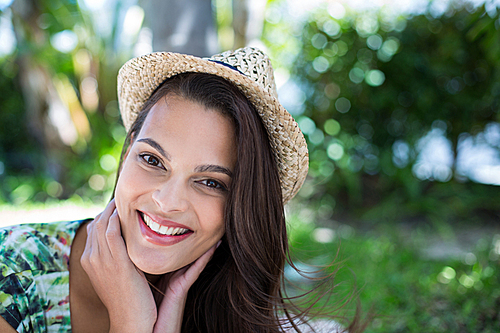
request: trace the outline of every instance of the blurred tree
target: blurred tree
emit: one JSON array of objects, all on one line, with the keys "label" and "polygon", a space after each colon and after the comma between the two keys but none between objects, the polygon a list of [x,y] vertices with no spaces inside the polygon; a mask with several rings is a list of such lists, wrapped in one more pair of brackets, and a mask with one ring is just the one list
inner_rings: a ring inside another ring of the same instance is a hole
[{"label": "blurred tree", "polygon": [[[393,219],[405,216],[426,216],[437,219],[460,218],[482,211],[498,214],[499,188],[467,182],[464,178],[453,178],[453,167],[445,170],[437,168],[429,170],[426,182],[415,177],[415,167],[422,138],[433,129],[446,136],[450,140],[455,162],[459,139],[463,133],[477,134],[488,123],[500,120],[498,108],[500,89],[498,82],[500,64],[497,56],[499,32],[497,16],[485,15],[484,8],[475,9],[452,3],[446,14],[438,17],[423,15],[407,18],[390,15],[390,11],[349,13],[339,4],[330,5],[314,12],[302,29],[290,29],[300,39],[297,57],[289,68],[296,95],[304,95],[303,104],[293,109],[309,143],[311,178],[300,195],[321,207],[336,206],[336,214],[347,213],[372,219]],[[270,17],[266,35],[275,54],[283,54],[291,45],[286,37],[277,38],[275,29],[279,29],[281,22]],[[326,219],[332,216],[332,209],[326,209]],[[283,55],[283,59],[290,60],[290,56]]]},{"label": "blurred tree", "polygon": [[[75,117],[81,117],[80,129],[79,133],[72,120],[71,110],[62,106],[63,103],[52,80],[55,73],[51,70],[52,60],[63,61],[65,65],[71,67],[70,58],[58,55],[50,45],[50,35],[43,30],[43,24],[49,25],[52,31],[63,31],[75,25],[67,20],[54,21],[50,23],[40,21],[45,18],[48,22],[50,18],[41,16],[44,11],[49,15],[53,8],[47,3],[26,0],[14,2],[12,6],[13,24],[18,43],[18,55],[16,61],[19,71],[19,81],[26,105],[26,117],[28,128],[41,149],[47,153],[47,167],[51,176],[59,181],[61,175],[60,162],[56,152],[76,143],[79,136],[84,138],[89,136],[88,121],[80,108],[73,109]],[[64,8],[69,12],[75,12],[75,6]],[[83,19],[77,15],[73,15],[76,22]],[[55,56],[55,60],[50,56]]]},{"label": "blurred tree", "polygon": [[260,39],[262,31],[266,1],[264,0],[232,0],[232,26],[234,33],[234,38],[233,49],[241,48],[248,45],[248,43]]},{"label": "blurred tree", "polygon": [[218,47],[216,27],[212,13],[212,5],[210,0],[186,0],[181,2],[172,0],[144,0],[143,3],[145,11],[145,24],[151,28],[153,36],[153,51],[168,51],[184,53],[205,57],[210,56],[218,52]]},{"label": "blurred tree", "polygon": [[[25,0],[14,2],[11,7],[12,22],[17,41],[17,50],[14,56],[5,63],[16,63],[15,76],[24,100],[24,108],[3,109],[3,113],[10,114],[11,119],[17,118],[21,122],[14,132],[17,136],[14,141],[3,145],[7,170],[17,169],[26,172],[32,171],[45,173],[57,181],[61,181],[64,171],[63,155],[65,150],[80,143],[85,144],[90,137],[90,132],[88,120],[79,103],[74,100],[63,101],[62,95],[71,94],[63,97],[77,97],[72,89],[67,89],[70,84],[65,74],[72,72],[73,66],[71,58],[55,50],[51,44],[51,37],[61,32],[68,38],[74,37],[68,29],[84,21],[75,4],[64,6],[51,2]],[[6,126],[12,126],[7,121]],[[57,77],[58,71],[62,76]],[[56,72],[52,69],[58,67]]]},{"label": "blurred tree", "polygon": [[66,198],[76,193],[76,197],[102,198],[103,190],[108,191],[113,182],[107,182],[113,168],[110,163],[101,163],[101,157],[112,151],[120,140],[120,135],[110,136],[110,127],[115,128],[118,118],[116,103],[116,73],[121,63],[114,49],[117,34],[114,28],[108,36],[101,36],[95,33],[90,14],[81,10],[76,2],[33,0],[17,0],[1,12],[2,19],[10,18],[18,47],[11,53],[0,57],[0,81],[9,86],[12,94],[1,108],[2,126],[7,129],[0,137],[0,161],[5,170],[1,173],[0,200],[7,200],[19,204],[28,200],[44,201],[51,198]]},{"label": "blurred tree", "polygon": [[264,16],[267,0],[213,0],[214,9],[216,13],[217,21],[217,27],[220,47],[223,51],[227,50],[240,48],[250,45],[261,45],[260,39],[262,34],[262,30],[264,22]]},{"label": "blurred tree", "polygon": [[211,2],[206,0],[191,0],[187,2],[160,1],[150,0],[146,11],[132,2],[116,1],[16,0],[1,4],[0,19],[11,21],[17,45],[13,52],[0,56],[0,87],[11,94],[0,97],[0,127],[0,200],[19,204],[29,200],[40,201],[72,197],[78,200],[107,200],[111,192],[124,132],[119,120],[119,112],[116,100],[116,75],[121,65],[133,56],[152,51],[147,39],[136,45],[136,41],[148,33],[147,29],[141,29],[144,18],[153,24],[155,48],[204,55],[209,55],[218,52]]}]

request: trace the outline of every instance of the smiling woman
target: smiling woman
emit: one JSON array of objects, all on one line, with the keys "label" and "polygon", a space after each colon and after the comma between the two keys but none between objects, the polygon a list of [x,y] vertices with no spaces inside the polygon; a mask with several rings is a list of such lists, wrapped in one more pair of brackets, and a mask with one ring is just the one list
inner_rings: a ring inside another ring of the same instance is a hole
[{"label": "smiling woman", "polygon": [[150,110],[139,133],[126,152],[116,188],[115,199],[124,240],[128,245],[127,250],[132,261],[141,271],[152,274],[162,274],[178,270],[198,258],[218,242],[224,234],[224,206],[231,181],[231,175],[236,163],[236,150],[235,131],[231,119],[212,109],[206,107],[198,102],[174,95],[171,91],[168,96],[159,100]]},{"label": "smiling woman", "polygon": [[[311,331],[307,323],[307,312],[300,312],[282,293],[284,265],[288,258],[288,243],[283,207],[299,190],[307,174],[308,156],[305,140],[295,121],[277,100],[272,69],[266,56],[257,49],[246,48],[204,59],[173,53],[156,53],[130,60],[121,70],[118,77],[120,111],[128,132],[122,154],[114,196],[104,211],[93,220],[9,227],[0,231],[1,280],[0,290],[0,332],[40,332],[274,332]],[[334,324],[321,328],[322,332],[342,331]],[[357,322],[348,327],[350,332],[361,331]]]}]

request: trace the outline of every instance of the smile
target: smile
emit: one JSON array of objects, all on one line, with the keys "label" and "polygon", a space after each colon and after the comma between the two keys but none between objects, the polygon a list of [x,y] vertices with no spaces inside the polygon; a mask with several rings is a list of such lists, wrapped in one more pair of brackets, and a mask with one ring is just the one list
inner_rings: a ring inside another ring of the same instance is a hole
[{"label": "smile", "polygon": [[182,235],[188,232],[190,230],[188,229],[177,227],[169,227],[161,225],[158,223],[152,220],[148,215],[142,214],[143,218],[143,219],[147,226],[152,230],[159,234],[173,236]]},{"label": "smile", "polygon": [[137,211],[138,220],[141,233],[145,240],[153,244],[161,246],[168,246],[176,244],[188,238],[195,233],[192,230],[185,228],[181,225],[172,221],[166,221],[165,224],[169,224],[169,226],[162,225],[154,220],[143,212]]}]

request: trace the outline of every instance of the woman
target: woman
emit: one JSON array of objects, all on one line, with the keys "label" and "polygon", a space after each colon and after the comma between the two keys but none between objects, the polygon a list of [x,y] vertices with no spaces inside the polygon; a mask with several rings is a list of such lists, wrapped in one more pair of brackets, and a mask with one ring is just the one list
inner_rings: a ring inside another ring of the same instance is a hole
[{"label": "woman", "polygon": [[306,143],[295,121],[277,101],[272,69],[266,56],[257,49],[246,48],[204,59],[174,53],[156,53],[131,60],[122,67],[118,76],[119,103],[123,121],[128,133],[122,154],[114,197],[103,212],[93,220],[41,225],[26,225],[4,229],[1,248],[3,277],[0,287],[0,332],[70,331],[79,332],[267,332],[300,331],[288,311],[280,291],[288,248],[283,205],[297,193],[307,174],[308,158]]}]

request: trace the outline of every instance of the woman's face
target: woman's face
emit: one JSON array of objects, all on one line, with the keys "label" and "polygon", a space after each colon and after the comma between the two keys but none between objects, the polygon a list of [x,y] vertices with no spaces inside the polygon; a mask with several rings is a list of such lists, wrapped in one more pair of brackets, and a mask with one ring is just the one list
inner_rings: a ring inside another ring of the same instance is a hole
[{"label": "woman's face", "polygon": [[228,118],[195,102],[171,95],[161,99],[151,109],[140,132],[134,139],[127,152],[118,181],[116,189],[115,200],[128,253],[132,261],[140,270],[150,274],[162,274],[174,271],[193,262],[220,240],[224,233],[224,208],[236,161],[236,143],[233,125]]}]

